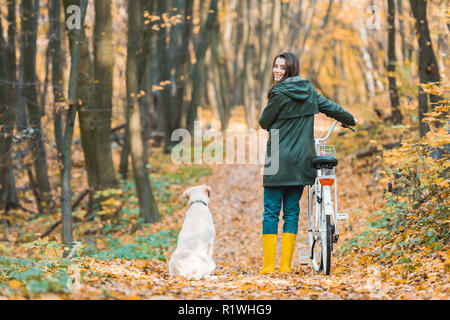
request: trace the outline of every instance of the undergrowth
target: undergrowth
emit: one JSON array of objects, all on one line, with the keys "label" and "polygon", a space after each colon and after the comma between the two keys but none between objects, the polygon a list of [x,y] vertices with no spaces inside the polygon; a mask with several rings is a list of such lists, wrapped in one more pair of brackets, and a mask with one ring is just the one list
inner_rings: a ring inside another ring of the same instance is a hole
[{"label": "undergrowth", "polygon": [[[77,240],[70,258],[63,258],[59,228],[44,238],[40,236],[44,231],[61,219],[60,214],[45,216],[30,215],[18,210],[11,210],[10,217],[14,222],[12,226],[1,225],[0,231],[6,236],[0,244],[0,293],[11,297],[15,295],[35,299],[38,295],[53,293],[62,295],[70,293],[74,284],[74,268],[82,270],[79,281],[93,274],[88,268],[81,268],[84,258],[91,258],[101,260],[128,259],[141,260],[166,260],[167,254],[175,246],[178,232],[171,227],[156,233],[151,232],[151,225],[143,222],[139,215],[139,207],[134,181],[121,181],[119,188],[103,190],[96,195],[102,198],[101,207],[92,217],[87,217],[86,204],[73,211],[73,227],[74,239]],[[169,155],[153,150],[151,155],[150,178],[153,192],[162,220],[186,203],[180,196],[185,188],[212,172],[208,166],[194,165],[182,165],[176,166],[171,163]],[[140,225],[139,233],[132,228],[138,224]],[[6,237],[14,234],[13,238]]]},{"label": "undergrowth", "polygon": [[[444,264],[444,272],[448,272],[450,268],[450,261],[448,251],[450,236],[449,196],[450,176],[450,153],[450,130],[448,122],[448,101],[447,97],[442,97],[442,102],[431,111],[424,120],[429,125],[430,129],[423,138],[416,137],[411,130],[411,125],[403,125],[395,126],[396,138],[401,140],[401,146],[380,152],[367,161],[373,169],[375,178],[383,191],[382,198],[384,202],[383,208],[371,215],[371,222],[367,222],[367,227],[365,231],[356,235],[346,243],[341,246],[340,252],[346,254],[355,249],[362,249],[371,257],[372,261],[382,265],[403,265],[408,270],[412,271],[423,266],[426,260],[437,259],[436,265]],[[442,88],[449,84],[431,84],[424,87],[425,91],[438,95],[443,92]],[[371,141],[377,139],[377,131],[381,136],[389,129],[380,124],[370,134]]]}]

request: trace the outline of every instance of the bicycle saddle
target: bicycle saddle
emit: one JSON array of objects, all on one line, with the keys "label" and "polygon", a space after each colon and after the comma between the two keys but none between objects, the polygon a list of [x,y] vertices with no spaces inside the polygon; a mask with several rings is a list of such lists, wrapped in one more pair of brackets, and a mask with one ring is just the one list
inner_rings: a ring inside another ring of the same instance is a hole
[{"label": "bicycle saddle", "polygon": [[336,158],[328,156],[320,156],[313,159],[312,158],[311,165],[312,167],[317,170],[318,169],[332,169],[336,166],[338,162]]}]

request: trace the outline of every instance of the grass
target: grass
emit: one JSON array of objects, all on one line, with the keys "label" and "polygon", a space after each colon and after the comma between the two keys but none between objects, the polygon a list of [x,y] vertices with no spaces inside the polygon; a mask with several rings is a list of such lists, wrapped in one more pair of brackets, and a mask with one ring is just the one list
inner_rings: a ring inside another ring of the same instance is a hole
[{"label": "grass", "polygon": [[177,230],[173,230],[162,231],[155,234],[151,234],[146,237],[137,237],[126,243],[123,243],[118,237],[108,237],[106,241],[106,246],[103,250],[97,248],[94,241],[89,241],[89,245],[84,250],[85,255],[102,260],[123,259],[144,259],[149,260],[156,259],[164,261],[167,257],[163,253],[171,247],[175,245],[178,234]]}]

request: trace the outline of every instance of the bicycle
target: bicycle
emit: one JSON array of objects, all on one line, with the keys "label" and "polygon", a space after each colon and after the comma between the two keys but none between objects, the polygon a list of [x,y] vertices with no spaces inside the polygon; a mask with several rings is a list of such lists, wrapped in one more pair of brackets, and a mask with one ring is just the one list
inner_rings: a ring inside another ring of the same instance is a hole
[{"label": "bicycle", "polygon": [[[323,271],[324,275],[329,275],[331,270],[331,254],[333,250],[333,244],[338,242],[339,236],[337,221],[348,220],[348,214],[344,213],[338,213],[337,208],[337,179],[335,175],[335,168],[338,162],[336,156],[336,151],[333,145],[320,144],[328,139],[335,127],[338,121],[334,122],[325,138],[314,138],[316,154],[316,158],[312,159],[311,165],[318,173],[315,182],[312,186],[308,186],[308,209],[307,213],[309,252],[299,251],[299,263],[305,265],[311,263],[314,270],[317,272]],[[331,189],[334,185],[334,202],[333,199]],[[340,125],[353,131],[351,127]]]}]

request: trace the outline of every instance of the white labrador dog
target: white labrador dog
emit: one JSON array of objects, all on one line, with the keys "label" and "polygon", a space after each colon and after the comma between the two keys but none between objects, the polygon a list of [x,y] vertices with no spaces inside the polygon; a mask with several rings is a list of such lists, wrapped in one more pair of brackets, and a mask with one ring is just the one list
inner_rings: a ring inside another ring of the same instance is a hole
[{"label": "white labrador dog", "polygon": [[189,208],[186,213],[184,222],[178,238],[177,247],[169,262],[169,274],[172,276],[183,276],[189,279],[198,280],[206,276],[210,276],[216,266],[212,258],[215,234],[215,230],[211,213],[209,209],[211,187],[204,185],[191,187],[184,192],[183,196],[189,199]]}]

